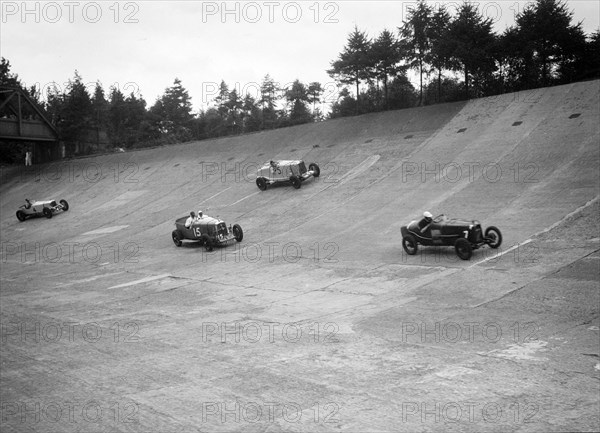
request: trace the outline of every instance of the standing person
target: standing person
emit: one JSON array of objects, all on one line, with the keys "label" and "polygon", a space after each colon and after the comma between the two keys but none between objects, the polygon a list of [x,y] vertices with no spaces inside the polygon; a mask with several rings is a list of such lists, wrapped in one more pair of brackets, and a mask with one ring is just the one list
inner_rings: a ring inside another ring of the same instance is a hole
[{"label": "standing person", "polygon": [[25,166],[31,166],[32,164],[32,153],[30,149],[28,148],[25,155]]}]

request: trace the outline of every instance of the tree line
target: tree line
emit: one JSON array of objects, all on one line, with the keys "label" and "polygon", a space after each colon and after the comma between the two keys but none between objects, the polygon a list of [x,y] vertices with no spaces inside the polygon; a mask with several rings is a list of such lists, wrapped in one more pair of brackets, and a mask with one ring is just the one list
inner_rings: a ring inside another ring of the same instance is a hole
[{"label": "tree line", "polygon": [[[515,23],[501,34],[493,33],[493,19],[484,17],[473,3],[464,2],[453,16],[443,5],[431,6],[424,0],[420,0],[408,13],[407,18],[395,33],[385,29],[373,40],[356,27],[348,37],[346,46],[327,72],[340,83],[354,87],[354,97],[347,89],[332,107],[332,116],[354,115],[366,112],[480,97],[600,77],[600,43],[599,30],[587,37],[583,32],[581,23],[573,24],[573,14],[562,0],[539,0],[529,4],[516,16]],[[417,95],[412,95],[406,77],[408,70],[415,70],[419,78]]]},{"label": "tree line", "polygon": [[[57,85],[49,87],[45,100],[35,86],[27,87],[22,84],[17,74],[12,73],[10,63],[6,58],[0,58],[0,86],[22,88],[38,106],[45,110],[47,118],[58,128],[67,156],[90,153],[103,148],[137,148],[240,134],[323,120],[324,116],[317,105],[321,100],[324,90],[321,84],[317,82],[306,84],[298,80],[283,88],[268,74],[264,77],[256,97],[248,93],[241,95],[222,81],[217,94],[209,108],[194,114],[190,95],[179,78],[175,78],[173,83],[149,108],[144,98],[134,92],[125,95],[118,87],[111,87],[107,93],[100,82],[96,82],[94,90],[91,94],[77,70],[62,91]],[[103,142],[100,146],[95,142]]]},{"label": "tree line", "polygon": [[[331,118],[492,95],[600,77],[599,30],[587,37],[579,24],[572,24],[573,15],[562,0],[536,0],[516,16],[515,24],[499,35],[492,31],[492,20],[481,15],[474,4],[464,2],[453,16],[442,5],[435,8],[420,0],[395,33],[386,29],[373,39],[356,27],[348,36],[346,45],[327,71],[340,88],[327,116]],[[46,113],[58,130],[68,156],[108,147],[134,148],[234,135],[323,120],[325,116],[318,106],[323,100],[324,88],[320,82],[304,83],[298,80],[283,88],[268,73],[263,79],[256,94],[242,94],[222,81],[210,107],[193,114],[191,98],[178,77],[150,107],[140,95],[123,93],[117,86],[105,90],[99,81],[91,94],[77,71],[64,90],[57,87],[50,88],[44,102],[35,86],[27,88],[10,69],[10,62],[2,57],[0,64],[0,86],[22,88]],[[417,72],[419,84],[416,89],[407,77],[409,69]]]}]

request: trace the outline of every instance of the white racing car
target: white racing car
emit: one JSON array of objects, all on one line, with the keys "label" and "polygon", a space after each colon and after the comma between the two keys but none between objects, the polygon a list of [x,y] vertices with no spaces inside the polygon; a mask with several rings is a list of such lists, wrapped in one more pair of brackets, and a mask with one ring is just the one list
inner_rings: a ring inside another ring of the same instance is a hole
[{"label": "white racing car", "polygon": [[54,200],[49,200],[39,201],[26,199],[26,203],[20,206],[16,213],[16,215],[19,221],[24,221],[28,218],[41,216],[45,216],[47,218],[51,218],[55,213],[68,211],[69,207],[67,201],[63,199],[58,203]]},{"label": "white racing car", "polygon": [[320,174],[319,166],[315,163],[310,163],[307,171],[304,161],[300,160],[280,160],[278,161],[271,161],[266,163],[258,170],[257,175],[256,183],[259,189],[265,191],[269,185],[281,182],[289,182],[298,190],[303,182],[313,177],[317,178]]}]

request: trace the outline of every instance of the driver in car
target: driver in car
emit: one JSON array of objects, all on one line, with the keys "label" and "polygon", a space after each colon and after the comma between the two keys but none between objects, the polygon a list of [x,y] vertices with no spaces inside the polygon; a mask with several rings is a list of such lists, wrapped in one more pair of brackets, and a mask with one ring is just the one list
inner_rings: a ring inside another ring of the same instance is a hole
[{"label": "driver in car", "polygon": [[190,214],[185,223],[185,227],[188,228],[190,228],[193,223],[195,222],[196,218],[196,214],[192,211],[191,210]]},{"label": "driver in car", "polygon": [[427,211],[425,211],[422,219],[419,223],[419,228],[421,232],[422,233],[426,231],[429,227],[433,220],[433,217],[431,213]]}]

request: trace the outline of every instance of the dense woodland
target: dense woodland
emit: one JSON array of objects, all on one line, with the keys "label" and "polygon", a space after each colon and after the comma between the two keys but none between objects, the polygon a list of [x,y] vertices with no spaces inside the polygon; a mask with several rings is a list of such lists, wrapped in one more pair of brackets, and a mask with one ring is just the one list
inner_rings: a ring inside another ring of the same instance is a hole
[{"label": "dense woodland", "polygon": [[[372,38],[356,27],[348,36],[346,44],[326,71],[340,87],[325,117],[321,108],[325,90],[319,82],[305,83],[299,80],[283,89],[268,73],[261,82],[259,98],[249,94],[241,95],[222,81],[217,95],[210,108],[193,114],[191,96],[178,78],[151,106],[138,94],[124,94],[117,88],[104,89],[99,81],[91,95],[77,71],[64,90],[51,89],[43,100],[35,86],[28,88],[11,69],[9,60],[2,58],[0,65],[0,86],[23,88],[47,114],[48,119],[56,125],[69,156],[98,150],[99,146],[82,146],[102,134],[106,148],[135,148],[253,132],[340,117],[487,96],[596,78],[600,76],[600,45],[599,31],[587,36],[579,23],[573,23],[573,15],[562,0],[536,0],[517,15],[514,25],[501,34],[494,33],[492,20],[481,15],[475,4],[465,2],[453,16],[443,7],[434,8],[421,0],[409,13],[406,21],[394,30],[385,29]],[[417,76],[418,86],[413,86],[407,76],[410,71]],[[15,152],[3,152],[5,161]]]}]

